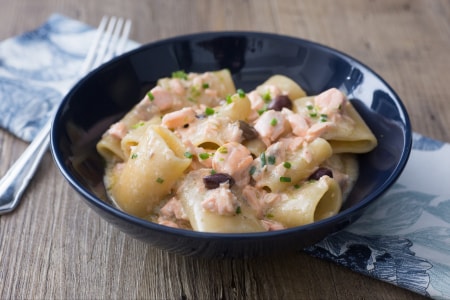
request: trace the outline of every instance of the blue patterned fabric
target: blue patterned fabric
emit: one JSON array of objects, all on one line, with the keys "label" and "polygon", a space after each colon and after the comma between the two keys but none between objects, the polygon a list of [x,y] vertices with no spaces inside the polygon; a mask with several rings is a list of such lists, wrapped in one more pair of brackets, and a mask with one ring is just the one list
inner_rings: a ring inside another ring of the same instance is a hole
[{"label": "blue patterned fabric", "polygon": [[[85,24],[58,14],[50,16],[48,21],[38,28],[25,33],[19,36],[8,39],[0,43],[0,127],[4,128],[25,141],[31,141],[40,129],[50,117],[52,111],[60,102],[77,78],[79,70],[91,44],[95,37],[95,29]],[[130,41],[127,46],[127,50],[137,46],[134,42]]]},{"label": "blue patterned fabric", "polygon": [[306,249],[306,252],[316,257],[330,260],[353,270],[436,299],[450,299],[450,185],[445,183],[450,177],[450,144],[430,139],[414,133],[413,148],[409,162],[396,184],[370,207],[359,220],[345,229]]},{"label": "blue patterned fabric", "polygon": [[[436,299],[450,299],[450,184],[446,183],[450,177],[450,145],[414,133],[413,148],[409,162],[399,180],[388,192],[366,211],[364,216],[347,228],[304,250],[313,256],[333,261],[350,269]],[[0,126],[26,141],[30,141],[49,117],[52,109],[57,105],[76,77],[94,34],[94,29],[84,24],[60,15],[53,15],[43,26],[17,37],[8,39],[0,43]],[[129,49],[138,45],[130,41]]]}]

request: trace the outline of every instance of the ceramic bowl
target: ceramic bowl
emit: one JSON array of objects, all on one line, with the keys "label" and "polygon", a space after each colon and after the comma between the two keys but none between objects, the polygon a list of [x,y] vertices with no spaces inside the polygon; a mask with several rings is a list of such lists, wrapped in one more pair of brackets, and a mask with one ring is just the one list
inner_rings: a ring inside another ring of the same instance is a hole
[{"label": "ceramic bowl", "polygon": [[[69,93],[61,103],[53,123],[51,134],[51,149],[57,166],[70,184],[83,200],[103,218],[134,238],[147,242],[151,246],[179,254],[218,258],[231,257],[250,257],[290,251],[298,251],[349,225],[361,216],[366,208],[384,193],[398,178],[407,162],[411,149],[412,133],[408,115],[402,102],[390,86],[378,75],[365,65],[344,53],[316,43],[298,38],[258,32],[209,32],[176,37],[148,44],[114,59],[84,77]],[[222,69],[229,68],[237,87],[249,91],[274,74],[284,74],[298,82],[308,94],[317,94],[331,87],[336,87],[344,91],[377,137],[379,144],[372,152],[359,156],[360,176],[352,192],[339,213],[332,217],[307,225],[283,230],[260,233],[232,234],[204,233],[162,226],[130,215],[113,206],[107,199],[103,183],[104,163],[95,150],[95,145],[105,130],[135,105],[156,82],[158,78],[169,76],[173,71],[200,72]]]}]

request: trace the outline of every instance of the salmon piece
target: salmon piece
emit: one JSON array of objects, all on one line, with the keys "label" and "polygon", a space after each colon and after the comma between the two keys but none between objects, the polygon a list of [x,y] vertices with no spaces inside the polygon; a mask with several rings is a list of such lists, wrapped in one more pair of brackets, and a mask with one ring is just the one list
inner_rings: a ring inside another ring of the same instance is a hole
[{"label": "salmon piece", "polygon": [[265,208],[262,201],[261,202],[264,192],[265,194],[265,191],[261,189],[257,189],[257,188],[250,185],[246,185],[242,191],[242,194],[248,205],[254,210],[256,215],[259,219],[263,217]]},{"label": "salmon piece", "polygon": [[261,221],[263,225],[266,229],[268,231],[273,231],[285,229],[285,227],[280,223],[273,220],[263,219]]},{"label": "salmon piece", "polygon": [[149,92],[152,96],[153,99],[150,99],[149,95],[147,93],[146,98],[159,108],[160,111],[168,110],[177,106],[179,101],[178,100],[171,92],[159,86],[156,86]]},{"label": "salmon piece", "polygon": [[329,118],[333,115],[339,112],[345,105],[346,100],[346,96],[339,90],[335,88],[331,88],[315,96],[314,100],[317,107],[318,107],[321,114],[327,114]]},{"label": "salmon piece", "polygon": [[169,113],[164,115],[162,119],[162,125],[166,126],[167,128],[172,129],[178,128],[190,123],[196,119],[196,114],[195,110],[191,107],[185,107],[180,110]]},{"label": "salmon piece", "polygon": [[258,111],[262,110],[264,108],[265,104],[264,100],[263,99],[260,94],[256,91],[251,91],[251,92],[247,94],[247,96],[251,104],[251,112],[248,118],[249,121],[253,121],[257,119],[259,116]]},{"label": "salmon piece", "polygon": [[176,223],[172,221],[161,218],[158,218],[158,224],[174,228],[180,228],[180,226]]},{"label": "salmon piece", "polygon": [[250,152],[246,147],[241,144],[237,142],[230,142],[226,143],[217,149],[212,159],[212,167],[216,172],[229,174],[235,180],[235,184],[240,187],[245,186],[250,180],[249,168],[253,161],[253,158]]},{"label": "salmon piece", "polygon": [[292,131],[293,134],[299,137],[303,137],[306,136],[307,132],[308,132],[309,126],[308,122],[306,118],[300,114],[293,113],[293,112],[288,109],[283,109],[282,112],[285,116],[291,127]]},{"label": "salmon piece", "polygon": [[170,92],[171,91],[181,96],[182,96],[185,94],[186,90],[180,79],[176,78],[174,78],[170,80],[169,84],[170,88]]},{"label": "salmon piece", "polygon": [[174,197],[172,197],[160,210],[160,217],[162,217],[166,219],[170,219],[187,220],[187,215],[184,211],[184,210],[180,201]]},{"label": "salmon piece", "polygon": [[268,87],[270,94],[272,98],[273,99],[282,94],[282,92],[280,88],[278,86],[274,85],[268,85]]},{"label": "salmon piece", "polygon": [[207,88],[207,89],[204,90],[204,94],[209,97],[212,98],[216,98],[220,95],[219,94],[217,90]]},{"label": "salmon piece", "polygon": [[251,185],[247,185],[242,189],[242,194],[247,203],[255,212],[256,216],[260,219],[262,219],[267,211],[269,209],[282,198],[280,195],[275,193],[269,193],[263,189],[259,189]]},{"label": "salmon piece", "polygon": [[220,184],[219,188],[208,190],[205,198],[201,203],[203,208],[209,211],[216,213],[220,215],[234,215],[238,206],[238,202],[236,197],[230,190],[228,182]]},{"label": "salmon piece", "polygon": [[257,89],[259,92],[268,93],[271,99],[273,99],[282,94],[282,93],[281,89],[277,86],[273,84],[266,84],[257,88]]},{"label": "salmon piece", "polygon": [[177,198],[173,197],[159,210],[159,216],[157,220],[158,224],[167,226],[175,228],[181,228],[184,227],[179,225],[189,220],[184,210],[180,201]]},{"label": "salmon piece", "polygon": [[113,136],[119,139],[121,139],[127,134],[128,130],[124,122],[120,121],[115,123],[109,128],[108,133]]},{"label": "salmon piece", "polygon": [[321,123],[317,123],[312,125],[308,130],[305,138],[307,142],[310,142],[319,137],[323,136],[327,131],[336,126],[336,124],[332,122],[323,122]]},{"label": "salmon piece", "polygon": [[263,141],[268,146],[275,141],[286,132],[289,127],[289,125],[286,119],[282,113],[278,111],[270,110],[262,114],[256,121],[254,127],[259,134]]},{"label": "salmon piece", "polygon": [[279,141],[282,145],[283,149],[285,149],[284,151],[288,150],[292,152],[296,151],[300,148],[303,147],[306,141],[304,137],[300,137],[292,136],[294,137],[289,137],[280,139]]}]

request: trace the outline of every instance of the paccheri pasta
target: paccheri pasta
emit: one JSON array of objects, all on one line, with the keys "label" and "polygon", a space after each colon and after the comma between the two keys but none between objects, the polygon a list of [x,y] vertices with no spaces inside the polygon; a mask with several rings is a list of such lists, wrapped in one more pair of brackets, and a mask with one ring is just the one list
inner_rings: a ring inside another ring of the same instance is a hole
[{"label": "paccheri pasta", "polygon": [[375,136],[342,92],[333,88],[314,96],[307,96],[301,87],[287,76],[274,75],[252,91],[237,90],[228,69],[202,73],[174,72],[171,77],[160,79],[141,101],[119,121],[107,129],[96,148],[106,161],[105,184],[109,196],[119,208],[130,214],[164,225],[206,232],[256,232],[282,229],[311,223],[337,214],[358,177],[357,154],[371,151],[378,144]]}]

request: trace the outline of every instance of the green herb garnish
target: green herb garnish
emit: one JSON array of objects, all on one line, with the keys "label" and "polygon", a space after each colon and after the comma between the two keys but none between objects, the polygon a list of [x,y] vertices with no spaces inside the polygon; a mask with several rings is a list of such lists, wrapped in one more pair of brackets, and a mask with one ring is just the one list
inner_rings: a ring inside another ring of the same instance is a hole
[{"label": "green herb garnish", "polygon": [[266,92],[266,93],[262,95],[263,100],[266,102],[266,103],[271,101],[271,96],[269,91]]},{"label": "green herb garnish", "polygon": [[218,152],[224,154],[228,153],[228,149],[226,147],[222,146],[220,146],[217,150]]},{"label": "green herb garnish", "polygon": [[271,165],[274,165],[276,161],[276,157],[271,155],[267,157],[267,163]]},{"label": "green herb garnish", "polygon": [[320,117],[320,122],[327,122],[328,118],[328,115],[326,114],[321,114]]},{"label": "green herb garnish", "polygon": [[260,154],[261,166],[262,167],[263,167],[267,164],[265,152],[263,152]]},{"label": "green herb garnish", "polygon": [[205,160],[209,158],[210,156],[210,154],[205,152],[206,153],[200,153],[199,156],[200,159]]},{"label": "green herb garnish", "polygon": [[205,115],[210,116],[214,114],[215,112],[216,111],[212,108],[208,107],[205,109]]},{"label": "green herb garnish", "polygon": [[257,112],[260,117],[264,112],[266,112],[267,111],[267,107],[265,107],[263,108],[258,110]]},{"label": "green herb garnish", "polygon": [[249,174],[252,176],[255,172],[256,171],[256,167],[255,166],[251,166],[250,171],[249,169]]},{"label": "green herb garnish", "polygon": [[282,176],[281,178],[280,176],[280,182],[288,183],[291,182],[291,177],[286,177]]},{"label": "green herb garnish", "polygon": [[143,126],[146,124],[143,122],[139,122],[135,124],[132,126],[132,129],[135,129]]},{"label": "green herb garnish", "polygon": [[178,70],[180,71],[176,71],[172,73],[172,78],[177,78],[187,80],[188,78],[187,73],[183,70]]}]

